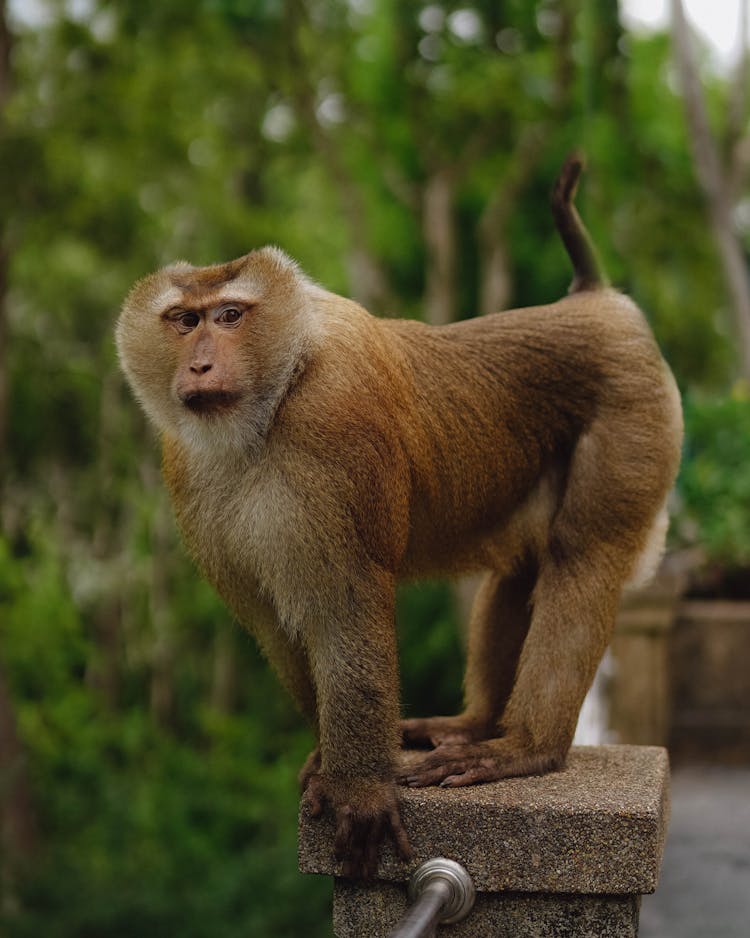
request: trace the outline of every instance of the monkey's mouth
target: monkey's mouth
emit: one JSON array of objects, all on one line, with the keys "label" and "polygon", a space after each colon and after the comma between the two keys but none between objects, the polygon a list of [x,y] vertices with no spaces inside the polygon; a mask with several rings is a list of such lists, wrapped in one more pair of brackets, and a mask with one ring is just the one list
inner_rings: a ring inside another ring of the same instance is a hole
[{"label": "monkey's mouth", "polygon": [[240,400],[241,394],[229,391],[209,390],[196,390],[181,395],[182,403],[193,413],[204,415],[220,414],[229,410]]}]

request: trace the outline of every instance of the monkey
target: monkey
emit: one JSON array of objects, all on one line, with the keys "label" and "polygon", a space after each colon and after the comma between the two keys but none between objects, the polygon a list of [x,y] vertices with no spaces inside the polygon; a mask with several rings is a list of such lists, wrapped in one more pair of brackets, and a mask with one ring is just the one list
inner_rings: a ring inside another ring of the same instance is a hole
[{"label": "monkey", "polygon": [[[575,731],[578,712],[610,638],[622,589],[652,572],[663,548],[667,522],[666,503],[680,460],[682,421],[678,390],[643,314],[631,299],[607,285],[590,238],[573,204],[583,163],[573,154],[564,164],[552,196],[553,215],[575,271],[569,295],[546,305],[513,309],[444,326],[372,316],[358,304],[324,290],[277,247],[260,248],[230,262],[198,267],[179,261],[137,282],[126,298],[115,330],[119,360],[135,396],[161,436],[164,478],[183,540],[198,566],[240,622],[247,626],[316,735],[317,746],[302,770],[303,808],[314,818],[328,811],[335,820],[334,852],[344,876],[372,876],[384,841],[391,840],[401,861],[413,855],[401,817],[397,786],[460,786],[562,769]],[[398,580],[481,571],[484,575],[469,621],[463,712],[453,716],[400,720],[394,600]],[[407,764],[401,746],[422,748]]]}]

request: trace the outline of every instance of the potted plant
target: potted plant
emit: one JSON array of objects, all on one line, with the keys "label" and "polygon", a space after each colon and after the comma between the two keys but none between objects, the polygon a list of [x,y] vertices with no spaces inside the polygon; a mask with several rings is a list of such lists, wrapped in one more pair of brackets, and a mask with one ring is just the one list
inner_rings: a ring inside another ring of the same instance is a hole
[{"label": "potted plant", "polygon": [[690,397],[685,400],[686,444],[678,488],[679,504],[675,528],[680,542],[700,546],[702,561],[691,573],[670,637],[671,711],[670,747],[677,758],[716,758],[733,761],[750,762],[750,552],[750,396],[744,388],[722,399]]}]

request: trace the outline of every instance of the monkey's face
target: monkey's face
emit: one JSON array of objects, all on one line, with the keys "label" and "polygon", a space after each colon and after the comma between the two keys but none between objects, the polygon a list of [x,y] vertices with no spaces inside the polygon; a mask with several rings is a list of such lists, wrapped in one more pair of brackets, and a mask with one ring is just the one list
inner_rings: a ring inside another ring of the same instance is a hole
[{"label": "monkey's face", "polygon": [[246,386],[247,367],[243,368],[242,351],[248,344],[249,319],[255,308],[255,303],[230,298],[222,300],[216,306],[209,297],[209,305],[180,304],[162,314],[163,321],[172,329],[178,338],[173,343],[175,365],[171,393],[192,413],[208,418],[230,412],[238,405],[249,390]]},{"label": "monkey's face", "polygon": [[223,265],[199,268],[183,263],[172,265],[138,282],[126,300],[117,328],[116,338],[121,362],[136,396],[159,429],[180,436],[189,447],[203,449],[230,448],[257,449],[290,378],[311,342],[315,324],[306,290],[309,284],[290,260],[274,249],[265,249]]}]

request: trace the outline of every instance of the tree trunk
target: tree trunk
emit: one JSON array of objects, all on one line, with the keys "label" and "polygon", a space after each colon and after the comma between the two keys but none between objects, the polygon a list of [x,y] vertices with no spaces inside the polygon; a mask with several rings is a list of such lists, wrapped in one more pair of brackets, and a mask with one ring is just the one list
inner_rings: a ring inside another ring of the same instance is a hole
[{"label": "tree trunk", "polygon": [[[360,235],[353,236],[353,241],[347,256],[347,269],[351,297],[369,311],[381,314],[385,313],[392,315],[393,299],[384,270],[367,247]],[[361,216],[354,220],[355,212],[348,208],[344,211],[349,220],[350,232],[361,226]],[[345,194],[341,201],[347,201]]]},{"label": "tree trunk", "polygon": [[[16,717],[5,674],[4,664],[0,660],[0,886],[2,907],[7,910],[15,905],[15,880],[18,867],[28,862],[35,853],[38,842],[38,828],[23,747],[18,735]],[[8,275],[8,253],[4,231],[0,230],[0,502],[2,498],[7,468],[8,391],[7,353],[8,341],[7,310]],[[11,37],[8,27],[5,0],[0,0],[0,143],[3,137],[5,108],[11,89],[11,65],[10,61]]]},{"label": "tree trunk", "polygon": [[477,233],[480,260],[479,311],[482,316],[507,308],[512,297],[513,283],[505,227],[507,220],[503,199],[505,193],[502,188],[496,194],[480,217]]},{"label": "tree trunk", "polygon": [[120,701],[121,681],[121,663],[123,655],[122,640],[122,610],[121,595],[109,596],[101,600],[94,617],[94,635],[97,654],[89,663],[85,678],[87,685],[95,689],[100,695],[106,708],[112,712],[117,710]]},{"label": "tree trunk", "polygon": [[315,47],[305,40],[315,36],[315,27],[311,22],[307,5],[302,2],[287,2],[285,6],[286,32],[284,51],[286,69],[280,72],[297,117],[308,130],[314,145],[339,194],[341,209],[349,230],[350,246],[347,258],[347,268],[351,297],[370,311],[381,313],[392,310],[394,299],[387,272],[374,252],[370,248],[366,226],[366,206],[357,181],[342,155],[342,149],[333,130],[329,130],[320,123],[316,106],[316,90],[312,76],[318,71]]},{"label": "tree trunk", "polygon": [[444,325],[455,321],[457,310],[457,245],[454,213],[455,187],[454,175],[449,168],[441,167],[429,177],[423,193],[423,234],[427,255],[425,302],[425,318],[431,325]]},{"label": "tree trunk", "polygon": [[211,707],[222,714],[228,714],[232,712],[235,700],[236,682],[235,633],[235,626],[223,624],[218,627],[215,637],[212,683],[210,699]]},{"label": "tree trunk", "polygon": [[12,908],[15,903],[15,881],[17,868],[27,864],[36,852],[38,841],[38,828],[33,804],[23,748],[17,733],[15,716],[2,662],[0,662],[0,888],[2,892],[2,908]]},{"label": "tree trunk", "polygon": [[[8,340],[7,305],[8,255],[3,243],[3,234],[0,230],[0,501],[5,501],[2,497],[8,470],[8,366],[7,354]],[[3,518],[0,514],[0,525]]]},{"label": "tree trunk", "polygon": [[507,308],[511,300],[513,287],[512,273],[506,233],[510,218],[517,209],[522,196],[528,187],[544,151],[545,127],[539,123],[525,128],[518,137],[511,164],[480,217],[477,230],[480,258],[480,311],[483,315]]},{"label": "tree trunk", "polygon": [[[8,391],[7,353],[8,341],[7,311],[8,271],[8,251],[6,243],[6,233],[0,228],[0,502],[2,498],[3,487],[7,470]],[[0,146],[3,140],[5,107],[11,91],[11,35],[8,29],[5,0],[0,0]]]},{"label": "tree trunk", "polygon": [[159,472],[156,466],[147,458],[141,464],[141,475],[149,492],[156,494],[156,503],[152,513],[151,542],[151,575],[149,587],[149,608],[153,637],[151,657],[150,706],[151,714],[157,724],[166,727],[170,725],[173,713],[174,695],[174,670],[175,648],[174,621],[170,594],[169,559],[174,549],[171,536],[171,522],[166,496],[161,489]]},{"label": "tree trunk", "polygon": [[160,726],[169,726],[172,719],[174,700],[174,661],[175,655],[172,612],[170,606],[167,565],[169,552],[167,530],[168,518],[165,506],[160,504],[155,516],[152,540],[152,581],[150,593],[150,609],[155,638],[153,652],[150,702],[152,715]]},{"label": "tree trunk", "polygon": [[97,465],[97,489],[99,493],[96,518],[90,543],[93,560],[103,571],[104,588],[100,590],[96,598],[93,635],[97,652],[91,659],[86,677],[87,683],[99,692],[106,706],[113,711],[119,706],[121,685],[121,669],[123,660],[123,602],[127,587],[122,577],[117,574],[125,541],[120,508],[122,493],[117,491],[114,440],[118,418],[120,378],[113,369],[103,379],[100,396]]},{"label": "tree trunk", "polygon": [[730,91],[726,133],[726,150],[730,161],[733,156],[733,150],[742,138],[745,130],[747,107],[748,80],[750,76],[750,59],[748,43],[748,22],[750,5],[747,0],[742,0],[740,7],[738,35],[743,39],[740,53]]},{"label": "tree trunk", "polygon": [[721,165],[718,146],[710,129],[705,101],[700,82],[692,44],[692,37],[681,0],[672,0],[673,35],[676,57],[682,85],[688,127],[697,179],[706,199],[711,227],[721,262],[734,313],[736,330],[740,346],[741,373],[745,380],[750,381],[750,283],[742,245],[733,225],[731,205],[725,173]]}]

